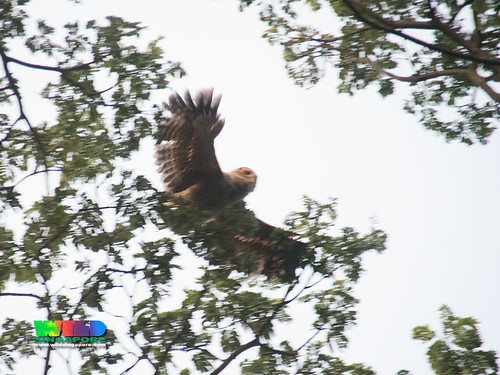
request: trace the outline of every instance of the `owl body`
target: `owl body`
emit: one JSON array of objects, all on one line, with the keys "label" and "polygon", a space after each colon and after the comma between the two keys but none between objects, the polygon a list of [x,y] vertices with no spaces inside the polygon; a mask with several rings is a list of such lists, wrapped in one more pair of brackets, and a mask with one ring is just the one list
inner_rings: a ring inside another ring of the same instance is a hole
[{"label": "owl body", "polygon": [[[183,201],[191,204],[203,209],[215,209],[222,208],[230,204],[243,199],[249,193],[254,190],[256,182],[256,175],[248,168],[240,168],[227,173],[223,172],[222,178],[214,181],[201,181],[178,193],[173,193],[174,197],[179,198]],[[251,173],[247,175],[243,173]]]}]

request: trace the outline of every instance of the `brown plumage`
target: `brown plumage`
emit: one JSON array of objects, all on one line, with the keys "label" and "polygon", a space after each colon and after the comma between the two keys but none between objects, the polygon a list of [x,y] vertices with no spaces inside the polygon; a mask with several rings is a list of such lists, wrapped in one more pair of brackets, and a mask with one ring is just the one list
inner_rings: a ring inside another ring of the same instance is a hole
[{"label": "brown plumage", "polygon": [[[300,264],[300,255],[305,251],[305,245],[294,239],[294,235],[265,223],[256,218],[253,212],[244,207],[243,198],[255,188],[257,176],[250,168],[242,167],[229,172],[221,171],[215,154],[214,140],[223,128],[224,121],[217,112],[221,97],[213,97],[212,89],[200,92],[194,99],[187,92],[184,98],[177,94],[172,94],[165,106],[171,115],[158,126],[158,138],[163,143],[157,146],[155,154],[166,192],[177,203],[186,204],[190,207],[205,211],[210,211],[212,218],[203,226],[207,229],[203,244],[208,250],[209,259],[220,264],[231,264],[241,271],[252,273],[261,272],[272,278],[278,278],[282,281],[292,281],[295,275],[295,270]],[[172,229],[180,228],[179,225],[172,224]]]},{"label": "brown plumage", "polygon": [[217,113],[220,97],[213,98],[212,91],[201,91],[194,101],[187,92],[184,100],[177,94],[172,94],[166,107],[172,114],[159,128],[160,137],[168,142],[157,147],[156,152],[156,159],[167,193],[183,199],[202,208],[210,209],[227,206],[228,204],[242,199],[255,188],[256,180],[256,175],[250,168],[242,167],[227,173],[221,171],[214,150],[214,140],[224,126],[224,122]]}]

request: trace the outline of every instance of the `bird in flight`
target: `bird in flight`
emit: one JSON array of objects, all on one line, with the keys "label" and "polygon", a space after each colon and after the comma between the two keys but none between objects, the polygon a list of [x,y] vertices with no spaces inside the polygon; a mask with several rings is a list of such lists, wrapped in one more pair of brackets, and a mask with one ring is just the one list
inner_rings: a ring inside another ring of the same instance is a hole
[{"label": "bird in flight", "polygon": [[[183,98],[177,93],[171,95],[164,107],[171,113],[158,125],[158,145],[155,151],[156,162],[165,187],[165,192],[172,200],[164,204],[168,207],[178,206],[193,210],[210,212],[210,219],[203,222],[201,226],[204,230],[203,245],[207,250],[209,260],[219,264],[232,264],[238,270],[249,273],[262,273],[273,279],[288,282],[295,279],[295,271],[306,248],[305,244],[297,240],[294,234],[272,226],[258,219],[253,212],[245,207],[243,198],[255,189],[257,177],[253,170],[247,167],[241,167],[229,172],[222,171],[217,160],[214,147],[214,140],[224,127],[224,121],[218,112],[221,96],[213,97],[213,90],[205,90],[192,97],[188,91]],[[178,232],[185,231],[192,223],[185,223],[181,225],[173,223],[171,228]]]}]

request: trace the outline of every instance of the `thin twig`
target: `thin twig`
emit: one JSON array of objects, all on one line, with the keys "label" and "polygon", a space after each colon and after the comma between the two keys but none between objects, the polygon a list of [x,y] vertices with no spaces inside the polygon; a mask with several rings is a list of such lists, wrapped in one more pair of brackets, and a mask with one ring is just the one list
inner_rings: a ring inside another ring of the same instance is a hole
[{"label": "thin twig", "polygon": [[[43,161],[45,168],[49,170],[47,160],[47,152],[44,145],[35,129],[32,125],[27,116],[24,110],[21,93],[18,88],[17,83],[14,77],[10,71],[8,66],[9,58],[1,47],[0,49],[0,58],[1,58],[5,74],[9,83],[9,86],[15,96],[18,103],[19,115],[19,120],[24,120],[28,126],[35,140],[39,147],[42,154]],[[49,182],[48,183],[48,176],[46,179],[47,190],[49,193],[50,189]]]},{"label": "thin twig", "polygon": [[467,6],[471,4],[474,0],[468,0],[464,2],[452,17],[448,22],[449,25],[452,25],[459,13]]},{"label": "thin twig", "polygon": [[7,292],[3,292],[5,293],[0,293],[0,297],[6,296],[25,297],[30,297],[35,298],[39,300],[43,300],[43,298],[37,295],[29,293],[21,293]]},{"label": "thin twig", "polygon": [[0,190],[7,190],[16,188],[18,185],[30,177],[34,176],[34,175],[42,173],[55,172],[62,172],[62,169],[44,169],[42,170],[36,170],[33,172],[25,176],[18,181],[12,185],[1,187],[0,186]]},{"label": "thin twig", "polygon": [[51,352],[53,349],[51,345],[47,346],[47,353],[45,359],[45,363],[43,375],[47,375],[51,367],[50,362]]},{"label": "thin twig", "polygon": [[154,375],[158,375],[160,373],[160,369],[165,363],[168,357],[168,355],[173,346],[181,339],[189,325],[189,321],[194,313],[200,305],[202,297],[206,293],[208,289],[208,285],[205,285],[198,295],[196,300],[193,305],[193,308],[186,312],[183,319],[181,327],[177,334],[164,349],[163,354],[156,365],[154,365],[155,369]]},{"label": "thin twig", "polygon": [[53,71],[61,73],[69,71],[85,70],[90,69],[90,65],[94,63],[94,61],[71,67],[64,68],[62,67],[56,67],[40,65],[26,62],[17,59],[7,55],[4,52],[3,56],[7,62],[12,62],[22,66],[42,70]]},{"label": "thin twig", "polygon": [[321,332],[325,329],[324,328],[320,328],[316,330],[317,331],[297,349],[297,352],[300,352],[301,348],[302,349],[310,342]]}]

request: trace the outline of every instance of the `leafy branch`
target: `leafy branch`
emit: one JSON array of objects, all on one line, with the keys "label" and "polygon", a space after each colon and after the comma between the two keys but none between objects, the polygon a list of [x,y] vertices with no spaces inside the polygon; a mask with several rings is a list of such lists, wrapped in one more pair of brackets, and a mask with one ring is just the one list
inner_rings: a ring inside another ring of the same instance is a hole
[{"label": "leafy branch", "polygon": [[[490,64],[496,66],[500,66],[500,60],[480,56],[484,54],[477,55],[477,49],[472,47],[468,41],[455,32],[447,25],[441,22],[435,11],[431,1],[426,1],[432,17],[430,21],[409,21],[405,20],[397,21],[388,20],[384,17],[372,11],[359,0],[342,0],[360,20],[374,28],[393,34],[434,51],[442,53],[450,56],[468,61],[474,61],[479,63]],[[436,44],[427,42],[400,31],[400,29],[427,29],[429,30],[438,29],[468,49],[470,53],[466,54],[456,51],[443,48]]]},{"label": "leafy branch", "polygon": [[[345,0],[333,2],[319,1],[307,1],[313,13],[322,7],[329,9],[341,31],[335,34],[322,32],[315,25],[299,24],[294,0],[282,0],[278,2],[239,0],[243,7],[253,4],[258,7],[261,20],[270,27],[263,34],[272,44],[280,44],[283,49],[283,56],[289,76],[300,86],[316,85],[330,66],[334,66],[340,80],[338,92],[352,94],[371,85],[378,87],[379,94],[383,96],[394,95],[398,82],[408,84],[408,97],[402,108],[416,117],[425,128],[441,133],[447,141],[456,140],[469,144],[476,142],[485,143],[495,129],[500,118],[500,95],[496,84],[500,79],[500,60],[497,55],[499,32],[496,21],[493,1],[486,0],[483,5],[472,1],[440,3],[432,0],[417,2],[375,2],[355,0]],[[300,12],[307,12],[306,8],[300,8]],[[467,27],[471,22],[474,28]]]}]

